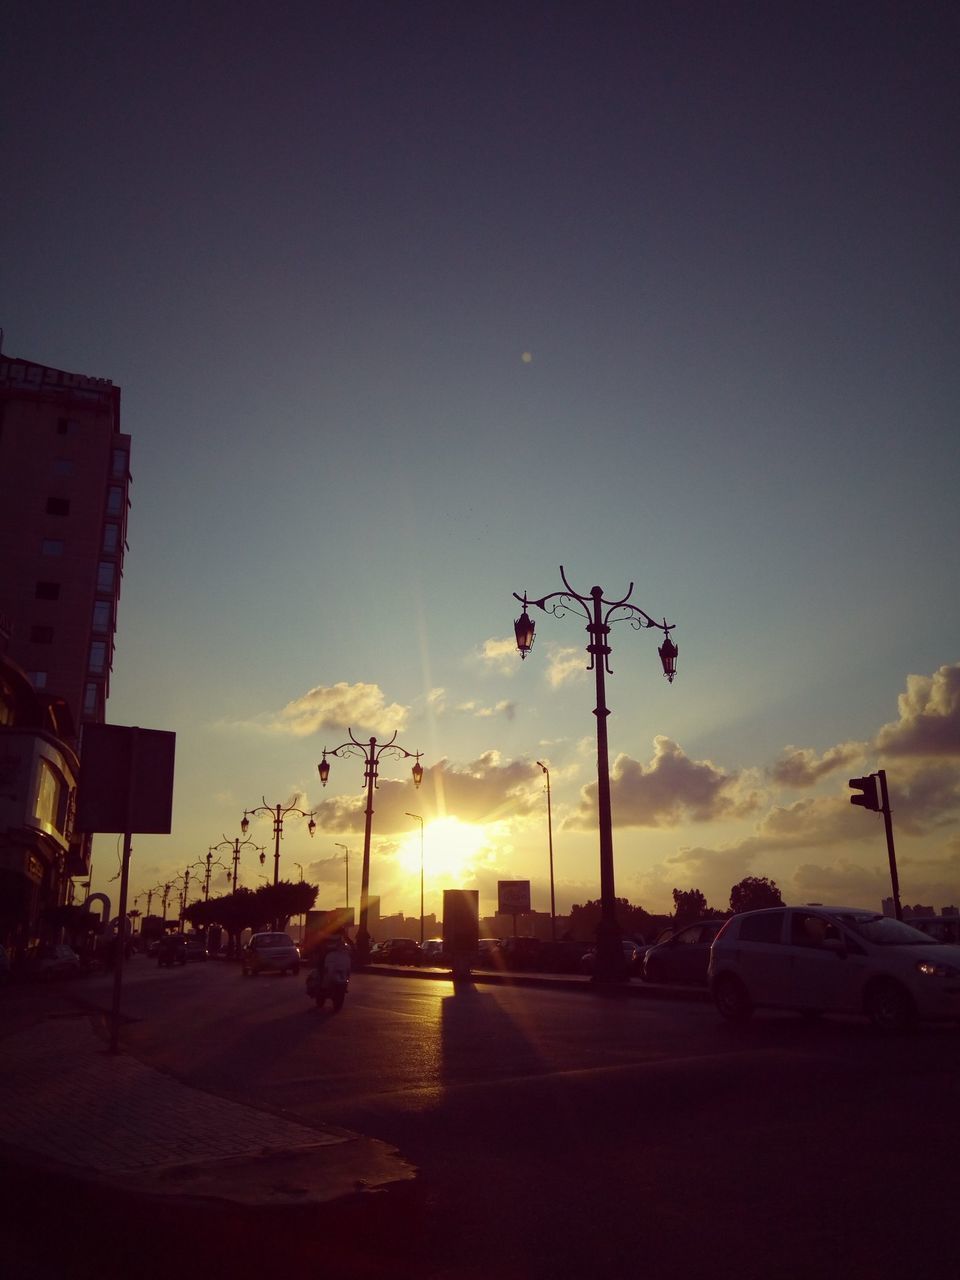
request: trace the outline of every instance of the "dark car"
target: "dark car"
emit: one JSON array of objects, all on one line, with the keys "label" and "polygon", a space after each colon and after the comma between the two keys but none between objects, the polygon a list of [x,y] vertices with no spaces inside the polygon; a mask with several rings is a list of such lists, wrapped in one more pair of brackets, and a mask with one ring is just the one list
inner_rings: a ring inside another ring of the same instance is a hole
[{"label": "dark car", "polygon": [[540,939],[529,935],[503,938],[500,945],[503,967],[513,971],[534,971],[539,969],[542,946]]},{"label": "dark car", "polygon": [[76,976],[80,971],[80,957],[73,948],[65,944],[48,944],[44,943],[31,948],[24,957],[23,968],[27,977],[46,980]]},{"label": "dark car", "polygon": [[158,942],[157,955],[158,967],[171,967],[175,964],[185,965],[188,958],[188,950],[186,937],[182,934],[168,934],[161,937]]},{"label": "dark car", "polygon": [[642,976],[645,981],[653,983],[675,983],[691,985],[706,985],[711,944],[726,921],[722,919],[708,919],[691,924],[674,931],[668,939],[657,942],[647,950],[643,960]]},{"label": "dark car", "polygon": [[405,938],[387,939],[371,952],[370,959],[372,963],[380,963],[404,965],[419,965],[423,963],[423,954],[419,945],[415,940]]}]

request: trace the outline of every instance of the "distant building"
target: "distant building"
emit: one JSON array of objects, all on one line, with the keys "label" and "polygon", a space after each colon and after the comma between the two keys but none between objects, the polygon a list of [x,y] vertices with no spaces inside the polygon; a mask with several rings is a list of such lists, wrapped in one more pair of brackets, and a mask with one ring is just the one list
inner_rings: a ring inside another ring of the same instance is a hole
[{"label": "distant building", "polygon": [[[71,746],[77,751],[85,722],[104,722],[126,545],[130,479],[130,437],[120,432],[120,389],[106,379],[84,376],[0,354],[0,613],[9,627],[8,658],[24,671],[39,697],[66,704]],[[88,873],[90,840],[76,839],[68,853],[67,875]]]}]

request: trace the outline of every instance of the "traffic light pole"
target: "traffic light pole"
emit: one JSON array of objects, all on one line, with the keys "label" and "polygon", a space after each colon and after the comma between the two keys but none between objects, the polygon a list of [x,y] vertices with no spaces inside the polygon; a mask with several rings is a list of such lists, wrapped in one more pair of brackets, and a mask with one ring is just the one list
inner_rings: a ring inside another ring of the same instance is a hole
[{"label": "traffic light pole", "polygon": [[878,773],[881,796],[881,809],[884,819],[887,846],[891,877],[895,913],[897,920],[903,920],[900,896],[890,806],[885,771],[881,769]]}]

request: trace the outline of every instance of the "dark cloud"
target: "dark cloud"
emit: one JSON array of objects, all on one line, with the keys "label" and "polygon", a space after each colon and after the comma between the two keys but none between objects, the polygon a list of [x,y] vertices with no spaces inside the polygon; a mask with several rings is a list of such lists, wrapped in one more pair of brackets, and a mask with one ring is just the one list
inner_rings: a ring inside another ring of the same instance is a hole
[{"label": "dark cloud", "polygon": [[773,781],[785,786],[802,788],[811,786],[822,778],[862,757],[865,750],[865,743],[845,743],[828,749],[820,758],[812,749],[787,746],[768,772]]},{"label": "dark cloud", "polygon": [[[619,826],[671,827],[685,820],[701,821],[746,814],[758,808],[757,796],[745,789],[743,775],[726,773],[708,761],[693,761],[671,739],[660,736],[654,740],[654,757],[647,766],[624,754],[617,758],[611,771],[611,798],[614,825]],[[596,825],[597,785],[594,781],[582,789],[579,807],[564,825],[578,830]]]}]

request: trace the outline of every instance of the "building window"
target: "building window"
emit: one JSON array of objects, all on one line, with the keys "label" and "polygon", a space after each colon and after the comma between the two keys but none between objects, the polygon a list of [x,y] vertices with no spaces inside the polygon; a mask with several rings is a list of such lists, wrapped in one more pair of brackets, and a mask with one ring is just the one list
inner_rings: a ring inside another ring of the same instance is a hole
[{"label": "building window", "polygon": [[27,674],[30,681],[34,688],[38,690],[45,689],[47,686],[48,673],[45,671],[28,671]]},{"label": "building window", "polygon": [[55,459],[53,471],[54,475],[58,477],[66,477],[74,474],[74,463],[72,459]]},{"label": "building window", "polygon": [[85,685],[84,702],[83,707],[84,715],[89,717],[96,716],[99,706],[99,692],[100,686],[95,682],[91,681]]},{"label": "building window", "polygon": [[35,599],[54,600],[59,599],[60,593],[60,583],[47,581],[38,581],[35,586]]},{"label": "building window", "polygon": [[41,546],[41,555],[48,557],[58,557],[63,555],[64,548],[64,544],[63,540],[53,539],[43,539]]},{"label": "building window", "polygon": [[30,640],[32,643],[45,644],[49,644],[53,642],[53,628],[45,625],[34,625],[30,631]]},{"label": "building window", "polygon": [[111,516],[121,516],[123,508],[123,490],[121,486],[112,485],[108,488],[107,507],[107,514]]},{"label": "building window", "polygon": [[104,527],[103,542],[102,549],[104,553],[111,554],[117,552],[119,545],[119,526],[114,523],[107,523]]},{"label": "building window", "polygon": [[41,823],[63,833],[67,809],[68,788],[62,775],[45,757],[39,759],[39,771],[35,814]]},{"label": "building window", "polygon": [[111,626],[112,607],[110,601],[98,600],[94,602],[92,628],[94,632],[103,633],[108,633]]},{"label": "building window", "polygon": [[46,504],[46,511],[47,515],[65,516],[69,514],[70,508],[70,500],[57,497],[48,497]]},{"label": "building window", "polygon": [[114,478],[125,478],[128,473],[128,454],[126,450],[120,449],[114,449],[112,452],[111,475]]},{"label": "building window", "polygon": [[97,589],[100,591],[111,592],[114,590],[115,578],[115,566],[112,562],[102,561],[98,563],[97,578]]},{"label": "building window", "polygon": [[106,661],[106,644],[104,641],[96,640],[91,643],[89,659],[89,669],[91,673],[99,675],[103,674]]}]

